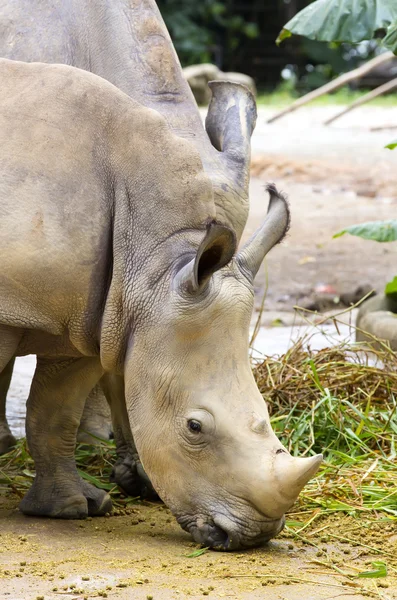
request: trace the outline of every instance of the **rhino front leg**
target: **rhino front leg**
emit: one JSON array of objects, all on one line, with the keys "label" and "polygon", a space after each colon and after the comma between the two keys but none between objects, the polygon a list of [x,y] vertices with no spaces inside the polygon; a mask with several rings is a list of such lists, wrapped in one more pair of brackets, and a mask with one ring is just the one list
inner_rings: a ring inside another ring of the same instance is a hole
[{"label": "rhino front leg", "polygon": [[38,359],[36,370],[27,404],[27,418],[26,423],[28,446],[35,462],[36,474],[33,485],[20,504],[20,509],[24,514],[64,518],[83,518],[89,515],[102,515],[111,510],[111,501],[109,495],[82,480],[78,474],[74,458],[77,431],[81,418],[86,397],[103,374],[103,370],[98,359],[88,358],[61,360]]},{"label": "rhino front leg", "polygon": [[124,391],[124,378],[118,375],[106,373],[102,379],[101,384],[111,409],[114,438],[116,443],[117,459],[111,475],[110,480],[116,483],[129,495],[135,497],[139,496],[146,499],[155,500],[159,499],[151,483],[142,466],[133,438],[129,422],[126,406]]},{"label": "rhino front leg", "polygon": [[14,359],[11,359],[0,374],[0,455],[4,454],[10,450],[16,443],[16,439],[11,432],[6,417],[6,399],[12,376],[14,364]]}]

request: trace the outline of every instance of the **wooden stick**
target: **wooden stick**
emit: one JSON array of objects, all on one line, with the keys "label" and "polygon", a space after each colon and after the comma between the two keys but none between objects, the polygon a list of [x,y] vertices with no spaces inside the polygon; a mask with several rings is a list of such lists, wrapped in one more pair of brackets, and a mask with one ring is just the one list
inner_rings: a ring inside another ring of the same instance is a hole
[{"label": "wooden stick", "polygon": [[271,123],[285,115],[292,112],[305,105],[311,101],[341,87],[347,83],[361,77],[372,70],[376,67],[390,60],[396,56],[390,51],[388,51],[374,58],[363,65],[351,71],[340,76],[328,83],[315,90],[312,91],[293,102],[291,105],[272,116],[266,123]]},{"label": "wooden stick", "polygon": [[378,87],[354,101],[348,106],[338,113],[324,122],[325,125],[328,125],[343,115],[368,102],[377,97],[397,88],[397,78],[395,78],[390,81]]},{"label": "wooden stick", "polygon": [[397,129],[397,125],[395,124],[388,124],[390,125],[375,126],[370,128],[370,131],[374,131],[372,132],[378,131],[389,130],[393,129]]}]

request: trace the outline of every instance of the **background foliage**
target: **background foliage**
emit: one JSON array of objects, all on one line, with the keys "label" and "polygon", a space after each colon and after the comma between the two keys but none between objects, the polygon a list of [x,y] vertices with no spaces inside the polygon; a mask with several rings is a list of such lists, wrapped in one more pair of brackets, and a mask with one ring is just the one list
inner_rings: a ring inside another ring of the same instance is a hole
[{"label": "background foliage", "polygon": [[279,42],[293,34],[305,36],[313,40],[329,42],[351,42],[356,43],[376,37],[382,37],[382,45],[388,49],[397,52],[397,2],[393,0],[317,0],[294,16],[284,27],[278,39]]},{"label": "background foliage", "polygon": [[[286,22],[293,23],[299,10],[315,8],[318,2],[307,0],[237,0],[159,0],[158,4],[174,42],[183,66],[206,62],[214,63],[224,71],[240,71],[253,76],[259,89],[270,90],[281,84],[290,92],[297,95],[318,87],[338,75],[354,68],[360,63],[380,52],[379,39],[363,41],[357,45],[346,42],[321,43],[312,30],[314,40],[306,37],[294,37],[278,48],[274,42]],[[372,87],[384,82],[372,76],[363,83],[363,87]],[[355,0],[354,5],[362,5],[368,0]],[[354,0],[341,0],[346,4]],[[387,27],[387,17],[382,17],[384,21]],[[326,0],[326,5],[333,4]]]},{"label": "background foliage", "polygon": [[221,67],[223,62],[228,60],[228,56],[240,46],[248,38],[256,38],[260,34],[256,22],[248,22],[241,15],[231,10],[228,2],[224,0],[202,0],[198,2],[194,0],[160,0],[158,4],[170,33],[183,66],[198,63],[213,62]]}]

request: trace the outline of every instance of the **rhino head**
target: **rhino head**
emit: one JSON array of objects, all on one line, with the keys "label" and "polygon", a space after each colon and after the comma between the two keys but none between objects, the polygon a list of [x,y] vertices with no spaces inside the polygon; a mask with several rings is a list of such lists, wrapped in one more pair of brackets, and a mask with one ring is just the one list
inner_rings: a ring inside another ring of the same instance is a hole
[{"label": "rhino head", "polygon": [[230,228],[213,221],[208,223],[195,252],[182,255],[170,274],[162,301],[156,304],[156,315],[135,337],[127,352],[125,373],[127,405],[134,437],[143,465],[159,495],[170,508],[180,524],[198,543],[225,550],[255,546],[275,536],[283,529],[285,512],[292,506],[302,488],[317,470],[322,460],[322,455],[306,458],[294,458],[281,444],[272,430],[266,405],[256,385],[249,362],[249,328],[254,299],[253,280],[267,252],[282,239],[288,227],[289,215],[287,203],[274,186],[269,186],[270,200],[267,216],[263,224],[243,248],[236,255],[236,235]]}]

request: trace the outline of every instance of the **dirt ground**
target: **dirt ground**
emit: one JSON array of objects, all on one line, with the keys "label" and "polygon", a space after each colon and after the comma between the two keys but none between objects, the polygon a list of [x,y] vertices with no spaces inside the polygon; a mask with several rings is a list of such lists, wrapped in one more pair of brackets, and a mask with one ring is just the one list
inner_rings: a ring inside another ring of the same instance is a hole
[{"label": "dirt ground", "polygon": [[[24,517],[17,511],[18,497],[2,494],[0,485],[0,598],[12,600],[57,599],[61,597],[76,599],[103,597],[126,599],[228,598],[267,598],[271,600],[317,600],[373,597],[389,599],[397,598],[397,534],[395,522],[376,516],[366,519],[341,514],[326,520],[316,519],[292,540],[290,532],[285,533],[265,547],[241,553],[226,554],[208,551],[199,556],[187,557],[198,549],[177,525],[165,507],[157,505],[133,505],[126,513],[82,522],[68,522]],[[269,283],[265,309],[273,311],[291,311],[294,304],[307,301],[327,290],[334,299],[365,284],[380,291],[386,280],[396,274],[396,244],[383,245],[347,236],[333,241],[332,235],[349,224],[370,220],[395,218],[397,213],[397,154],[382,149],[385,143],[396,137],[394,131],[370,132],[369,126],[396,122],[397,109],[359,110],[335,129],[325,128],[320,124],[330,113],[330,107],[312,110],[306,109],[269,127],[265,122],[271,111],[261,110],[253,143],[253,177],[251,185],[251,210],[245,238],[253,232],[266,213],[267,199],[262,187],[265,181],[275,181],[289,196],[292,214],[292,226],[287,239],[270,254],[267,263]],[[388,578],[356,578],[359,572],[371,570],[371,562],[382,559],[389,567]],[[265,269],[261,270],[257,283],[258,299],[265,286]],[[287,519],[299,522],[299,504]]]},{"label": "dirt ground", "polygon": [[[267,199],[263,189],[264,182],[274,181],[288,196],[291,209],[291,228],[286,240],[269,254],[267,261],[269,284],[266,306],[267,310],[290,310],[295,303],[301,305],[316,296],[316,291],[328,287],[334,297],[351,292],[363,284],[381,292],[385,282],[396,274],[396,244],[382,244],[363,240],[348,235],[332,240],[334,234],[349,225],[369,221],[395,218],[397,214],[397,153],[383,147],[397,136],[394,129],[371,132],[369,127],[397,123],[397,95],[395,108],[363,107],[342,118],[335,127],[323,127],[322,122],[338,108],[329,106],[302,109],[271,125],[265,124],[272,111],[261,109],[253,139],[252,175],[250,200],[251,206],[245,237],[253,233],[266,212]],[[266,269],[262,269],[257,281],[258,291],[264,288]]]},{"label": "dirt ground", "polygon": [[[353,596],[359,600],[366,597],[397,599],[397,533],[392,521],[359,519],[341,515],[324,520],[318,519],[295,539],[287,532],[265,547],[240,553],[223,553],[207,551],[198,556],[190,556],[199,549],[179,527],[164,506],[152,504],[132,506],[123,514],[80,522],[27,518],[16,512],[17,499],[13,497],[6,499],[0,497],[1,536],[0,541],[0,598],[14,600],[57,600],[61,597],[77,600],[102,597],[119,599],[160,600],[184,598],[199,599],[204,597],[244,599],[265,598],[272,600],[327,600],[333,598],[344,600]],[[375,560],[383,560],[388,564],[389,576],[381,579],[357,578],[358,573],[371,571]],[[299,509],[288,518],[299,519]]]}]

